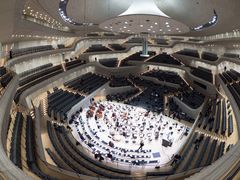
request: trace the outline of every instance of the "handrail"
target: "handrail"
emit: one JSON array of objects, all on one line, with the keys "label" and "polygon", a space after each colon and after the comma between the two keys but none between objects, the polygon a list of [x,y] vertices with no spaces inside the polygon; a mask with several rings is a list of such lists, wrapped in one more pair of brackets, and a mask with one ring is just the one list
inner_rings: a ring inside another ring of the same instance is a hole
[{"label": "handrail", "polygon": [[[10,67],[15,65],[16,64],[21,63],[29,59],[32,59],[37,57],[50,55],[63,53],[68,52],[75,51],[78,44],[83,41],[92,40],[126,40],[130,38],[125,36],[114,36],[112,37],[85,37],[80,39],[76,39],[73,43],[71,47],[66,48],[62,49],[58,49],[40,52],[29,54],[21,56],[11,59],[7,61],[6,66]],[[198,58],[193,58],[196,59],[198,61],[203,62],[207,64],[215,65],[219,65],[220,63],[225,61],[226,58],[227,60],[237,64],[240,64],[240,61],[236,59],[223,57],[220,57],[218,60],[214,61],[209,61]],[[181,42],[175,42],[170,45],[166,46],[158,45],[149,45],[149,47],[153,47],[172,48],[176,46],[176,45],[187,44],[189,45],[194,44],[199,45],[203,45],[206,43],[204,42],[191,42],[183,41],[185,42],[179,41]],[[128,46],[125,50],[121,51],[114,51],[114,53],[119,53],[128,52],[131,48],[139,46],[142,46],[139,44],[134,44],[132,45],[128,45]],[[102,54],[106,53],[107,54],[112,53],[111,51],[109,52],[103,52],[95,53],[95,56],[97,54]],[[93,55],[94,53],[86,53],[89,55]]]},{"label": "handrail", "polygon": [[[0,166],[0,172],[2,172],[8,177],[11,179],[32,179],[29,177],[16,167],[11,162],[7,157],[4,151],[4,149],[2,141],[3,141],[4,125],[7,116],[9,116],[10,106],[12,102],[13,98],[13,97],[16,91],[16,87],[18,83],[18,77],[17,79],[16,75],[10,83],[6,90],[6,94],[1,98],[0,103],[0,128],[1,132],[0,137],[1,135],[0,142],[0,154],[1,152],[0,161],[1,165]],[[240,156],[240,142],[238,142],[231,150],[218,160],[215,162],[210,166],[203,168],[203,170],[189,178],[190,179],[205,179],[203,178],[209,179],[210,177],[214,179],[221,179],[228,174],[238,162],[238,160]],[[226,61],[230,58],[222,58],[221,62],[222,61]],[[236,62],[232,61],[236,59],[231,59],[230,61],[234,62],[235,63]],[[219,65],[220,58],[218,61],[217,61]]]}]

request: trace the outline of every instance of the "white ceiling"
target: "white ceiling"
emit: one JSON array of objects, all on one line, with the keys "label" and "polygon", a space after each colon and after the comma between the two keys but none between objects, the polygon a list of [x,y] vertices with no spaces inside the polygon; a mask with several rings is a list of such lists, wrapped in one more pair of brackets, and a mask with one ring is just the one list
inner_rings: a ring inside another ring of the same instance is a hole
[{"label": "white ceiling", "polygon": [[[240,17],[240,13],[239,9],[240,5],[240,0],[155,0],[158,7],[165,13],[174,19],[184,23],[190,27],[194,27],[208,22],[213,15],[213,9],[215,9],[219,16],[219,20],[218,24],[214,27],[208,29],[201,32],[190,32],[189,35],[198,36],[210,35],[215,34],[228,32],[236,29],[240,28],[240,22],[238,18]],[[73,18],[76,22],[90,22],[99,24],[104,21],[111,18],[115,17],[125,11],[131,4],[134,0],[69,0],[69,4],[67,10],[69,17]],[[60,20],[60,16],[58,14],[58,6],[59,0],[51,0],[51,4],[49,0],[36,0],[44,9],[56,19]],[[75,29],[81,29],[80,27],[69,26]]]},{"label": "white ceiling", "polygon": [[[240,0],[155,0],[158,7],[166,14],[174,19],[183,23],[190,27],[194,27],[208,22],[213,15],[213,9],[215,9],[219,16],[219,21],[217,25],[208,29],[198,32],[190,32],[184,35],[189,36],[204,36],[217,34],[231,32],[235,29],[240,29],[240,20],[239,22],[240,13],[239,9],[240,5]],[[11,41],[11,35],[15,33],[20,34],[33,34],[52,35],[57,34],[67,36],[68,34],[55,31],[48,28],[42,27],[33,23],[25,22],[21,19],[21,16],[25,1],[38,11],[46,13],[55,19],[61,22],[76,32],[68,35],[71,36],[77,36],[86,34],[92,32],[101,31],[98,26],[92,27],[80,27],[67,24],[61,18],[58,13],[59,0],[7,0],[2,0],[0,8],[1,15],[0,18],[1,27],[0,36],[0,42]],[[98,24],[109,19],[113,18],[122,13],[130,6],[133,0],[69,0],[69,4],[67,10],[69,16],[78,22],[92,22]]]}]

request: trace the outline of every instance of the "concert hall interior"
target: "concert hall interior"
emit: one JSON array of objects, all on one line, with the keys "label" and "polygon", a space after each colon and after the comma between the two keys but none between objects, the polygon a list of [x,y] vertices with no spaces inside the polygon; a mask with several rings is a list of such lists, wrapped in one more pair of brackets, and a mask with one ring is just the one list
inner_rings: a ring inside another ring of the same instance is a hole
[{"label": "concert hall interior", "polygon": [[239,0],[84,0],[1,0],[0,15],[0,180],[140,180],[240,180],[240,21]]}]

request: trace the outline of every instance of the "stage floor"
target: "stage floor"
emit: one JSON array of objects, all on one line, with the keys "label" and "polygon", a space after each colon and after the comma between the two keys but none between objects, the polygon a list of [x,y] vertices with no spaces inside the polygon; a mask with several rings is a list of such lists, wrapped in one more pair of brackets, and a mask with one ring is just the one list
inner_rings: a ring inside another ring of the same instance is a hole
[{"label": "stage floor", "polygon": [[[115,159],[113,163],[120,162],[122,166],[129,166],[134,160],[145,161],[144,166],[153,168],[157,165],[161,167],[167,165],[171,160],[174,154],[179,152],[186,142],[190,131],[190,128],[179,122],[163,115],[150,112],[142,108],[124,104],[113,102],[104,101],[96,103],[93,117],[87,119],[86,115],[90,108],[84,108],[82,113],[78,114],[75,118],[75,122],[69,125],[72,129],[72,133],[76,140],[79,142],[91,152],[100,152],[105,158],[107,161],[107,153],[111,153]],[[101,112],[102,116],[97,118],[95,117],[97,110],[99,110],[100,105],[105,108]],[[141,140],[144,144],[143,151],[137,151],[140,145]],[[114,144],[114,148],[109,146],[110,140]],[[92,148],[87,145],[89,142],[94,145]],[[164,147],[167,145],[171,145],[172,146]],[[138,167],[142,167],[142,165]]]}]

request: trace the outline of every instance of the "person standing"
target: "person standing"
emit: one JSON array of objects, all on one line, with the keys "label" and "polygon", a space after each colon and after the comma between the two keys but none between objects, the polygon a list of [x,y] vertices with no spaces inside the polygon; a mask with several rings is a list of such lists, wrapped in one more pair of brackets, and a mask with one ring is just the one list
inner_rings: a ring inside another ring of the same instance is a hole
[{"label": "person standing", "polygon": [[141,151],[144,145],[143,139],[142,141],[141,139],[140,146],[138,149],[138,152],[140,149]]}]

